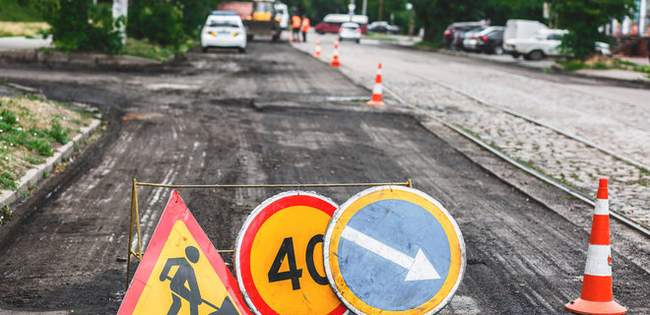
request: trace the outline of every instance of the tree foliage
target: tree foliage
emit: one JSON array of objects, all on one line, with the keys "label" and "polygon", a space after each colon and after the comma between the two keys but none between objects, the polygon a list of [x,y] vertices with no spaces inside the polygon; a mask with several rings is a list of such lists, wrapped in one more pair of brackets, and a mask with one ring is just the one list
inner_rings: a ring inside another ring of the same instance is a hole
[{"label": "tree foliage", "polygon": [[122,43],[120,34],[118,30],[119,23],[123,23],[123,21],[114,21],[112,14],[111,7],[106,5],[93,5],[93,0],[44,0],[39,3],[39,8],[46,22],[50,23],[54,43],[57,48],[68,51],[97,51],[109,53],[118,53],[122,48]]},{"label": "tree foliage", "polygon": [[450,24],[458,21],[477,20],[483,17],[481,6],[482,0],[414,0],[413,3],[416,16],[424,29],[425,30],[424,39],[433,42],[441,42],[443,33],[446,27]]},{"label": "tree foliage", "polygon": [[615,18],[622,19],[623,16],[632,14],[634,6],[634,0],[554,0],[552,3],[553,12],[557,15],[558,27],[566,29],[570,32],[563,37],[562,47],[564,51],[572,55],[578,59],[584,59],[594,53],[594,43],[597,41],[607,41],[605,35],[599,31],[600,27],[607,24],[611,19]]},{"label": "tree foliage", "polygon": [[129,35],[139,39],[146,39],[158,44],[165,46],[178,47],[187,41],[188,38],[196,38],[205,19],[211,10],[215,9],[218,1],[214,0],[131,0],[129,3],[129,22],[127,26],[127,31]]}]

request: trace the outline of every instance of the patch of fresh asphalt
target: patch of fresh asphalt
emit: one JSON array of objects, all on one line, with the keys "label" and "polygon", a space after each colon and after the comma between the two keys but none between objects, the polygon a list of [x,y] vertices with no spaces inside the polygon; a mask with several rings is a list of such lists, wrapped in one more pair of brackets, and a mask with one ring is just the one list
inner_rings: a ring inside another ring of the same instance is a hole
[{"label": "patch of fresh asphalt", "polygon": [[[349,110],[363,107],[362,103],[329,101],[333,95],[354,98],[368,93],[334,70],[282,44],[252,44],[247,55],[215,54],[190,56],[191,66],[174,74],[148,75],[56,73],[38,70],[3,70],[0,75],[23,85],[36,87],[52,98],[81,101],[118,114],[105,141],[71,167],[56,193],[48,198],[42,192],[15,210],[31,212],[0,248],[0,290],[3,294],[0,309],[41,311],[70,310],[83,313],[104,314],[115,313],[122,296],[127,235],[130,176],[153,182],[198,183],[251,183],[389,181],[413,178],[416,187],[437,198],[455,216],[466,239],[468,264],[465,278],[446,314],[561,313],[563,304],[578,296],[588,236],[581,228],[489,173],[405,114]],[[185,190],[180,192],[217,248],[232,248],[239,228],[251,209],[278,190]],[[615,294],[622,303],[638,313],[648,312],[650,276],[625,257],[614,251]],[[139,194],[144,232],[149,238],[170,191],[143,188]],[[347,188],[318,190],[340,203],[360,190]],[[274,106],[256,106],[270,102]]]}]

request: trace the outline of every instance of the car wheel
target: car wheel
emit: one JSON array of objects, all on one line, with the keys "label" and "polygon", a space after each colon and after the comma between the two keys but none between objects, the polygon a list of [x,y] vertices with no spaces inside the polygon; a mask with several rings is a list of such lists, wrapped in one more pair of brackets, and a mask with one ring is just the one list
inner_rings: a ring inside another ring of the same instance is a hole
[{"label": "car wheel", "polygon": [[356,43],[359,44],[360,44],[360,39],[356,39]]},{"label": "car wheel", "polygon": [[533,61],[541,60],[545,57],[543,52],[540,50],[534,50],[532,51],[523,57],[527,60],[535,60]]},{"label": "car wheel", "polygon": [[511,56],[516,59],[518,59],[520,56],[520,54],[515,52],[512,52]]},{"label": "car wheel", "polygon": [[503,48],[501,46],[498,46],[494,47],[492,52],[497,55],[502,55],[504,52]]},{"label": "car wheel", "polygon": [[239,53],[246,53],[246,48],[243,47],[239,47],[238,50]]},{"label": "car wheel", "polygon": [[207,53],[208,51],[208,47],[202,47],[202,51],[203,53]]}]

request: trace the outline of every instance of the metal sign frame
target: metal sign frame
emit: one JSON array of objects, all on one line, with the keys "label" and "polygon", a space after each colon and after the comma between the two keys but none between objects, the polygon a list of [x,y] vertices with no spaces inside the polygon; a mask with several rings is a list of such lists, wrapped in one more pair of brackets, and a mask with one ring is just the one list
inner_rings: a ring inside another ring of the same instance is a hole
[{"label": "metal sign frame", "polygon": [[[370,187],[390,185],[413,187],[413,182],[410,178],[402,182],[368,182],[346,183],[327,183],[305,184],[296,183],[292,184],[174,184],[164,183],[138,182],[135,176],[131,178],[131,196],[128,235],[125,282],[125,290],[128,290],[132,256],[141,262],[143,255],[143,239],[141,231],[141,220],[138,199],[138,188],[142,187],[176,189],[246,189],[263,188],[267,189],[288,188],[334,188],[357,187]],[[234,249],[218,249],[218,253],[234,253]],[[137,239],[136,248],[131,247],[135,236]]]}]

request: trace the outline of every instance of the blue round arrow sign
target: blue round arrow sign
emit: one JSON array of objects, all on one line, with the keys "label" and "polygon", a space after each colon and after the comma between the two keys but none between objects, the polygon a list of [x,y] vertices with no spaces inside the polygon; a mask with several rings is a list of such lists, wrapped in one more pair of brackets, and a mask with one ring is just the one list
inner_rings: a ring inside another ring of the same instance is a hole
[{"label": "blue round arrow sign", "polygon": [[326,266],[331,283],[346,305],[356,313],[371,314],[397,312],[419,314],[434,312],[444,306],[452,296],[460,281],[464,267],[464,244],[459,230],[455,222],[442,206],[424,193],[409,188],[381,187],[367,190],[352,198],[337,210],[329,227],[325,242]]}]

